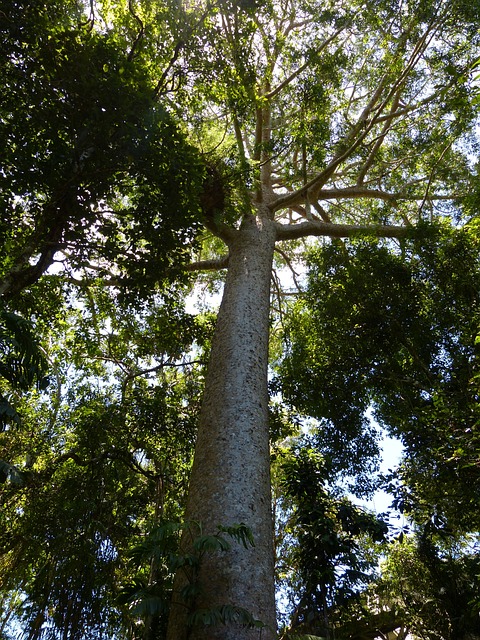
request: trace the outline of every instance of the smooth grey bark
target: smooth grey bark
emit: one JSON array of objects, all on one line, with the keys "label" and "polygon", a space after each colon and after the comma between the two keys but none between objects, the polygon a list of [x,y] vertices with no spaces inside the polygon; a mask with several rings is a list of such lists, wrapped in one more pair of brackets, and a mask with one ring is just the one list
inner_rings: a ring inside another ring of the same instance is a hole
[{"label": "smooth grey bark", "polygon": [[230,551],[206,555],[200,564],[199,583],[202,591],[195,604],[196,609],[210,609],[227,604],[245,609],[268,626],[261,630],[244,628],[238,625],[198,627],[188,630],[186,626],[187,609],[180,601],[178,592],[185,580],[181,573],[177,580],[169,623],[168,640],[246,640],[254,638],[273,639],[275,634],[274,557],[271,503],[267,376],[271,271],[276,233],[274,223],[268,218],[248,216],[230,241],[229,266],[208,369],[186,511],[186,520],[201,523],[203,533],[216,534],[218,525],[246,524],[252,532],[256,546],[247,549],[233,540]]}]

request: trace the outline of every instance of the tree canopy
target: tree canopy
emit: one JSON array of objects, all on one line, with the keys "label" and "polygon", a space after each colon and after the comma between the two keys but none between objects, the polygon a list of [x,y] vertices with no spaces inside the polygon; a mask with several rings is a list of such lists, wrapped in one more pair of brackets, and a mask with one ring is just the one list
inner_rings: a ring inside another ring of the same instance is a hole
[{"label": "tree canopy", "polygon": [[5,150],[1,180],[2,208],[1,235],[4,252],[2,260],[2,296],[10,298],[36,282],[54,262],[65,261],[70,270],[91,266],[97,275],[107,276],[114,259],[115,273],[111,276],[119,279],[133,277],[137,291],[157,280],[156,273],[182,260],[185,249],[193,240],[198,216],[202,164],[199,157],[165,107],[156,98],[158,91],[148,67],[152,63],[130,33],[130,43],[121,41],[119,34],[126,25],[117,29],[97,29],[93,16],[82,15],[82,3],[18,2],[7,12],[2,27],[2,63],[1,142]]}]

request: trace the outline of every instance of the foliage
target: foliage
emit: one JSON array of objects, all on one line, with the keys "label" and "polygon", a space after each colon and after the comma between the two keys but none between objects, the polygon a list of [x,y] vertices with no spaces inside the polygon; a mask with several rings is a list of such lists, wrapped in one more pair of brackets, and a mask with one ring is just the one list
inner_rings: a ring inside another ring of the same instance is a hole
[{"label": "foliage", "polygon": [[309,260],[309,284],[305,299],[296,305],[285,334],[287,351],[280,367],[283,397],[302,411],[321,419],[320,443],[328,448],[328,440],[348,437],[350,448],[357,437],[361,443],[367,436],[365,411],[372,403],[377,420],[404,444],[406,452],[400,478],[404,481],[394,504],[404,511],[414,512],[417,504],[425,504],[468,529],[475,526],[477,485],[475,436],[477,417],[477,337],[479,318],[479,292],[478,235],[467,228],[460,230],[437,229],[420,240],[406,240],[398,249],[363,241],[350,244],[333,243],[311,252]]},{"label": "foliage", "polygon": [[[204,535],[198,524],[163,521],[142,541],[130,549],[129,556],[140,573],[130,582],[123,586],[117,597],[118,604],[127,606],[132,617],[143,617],[154,629],[154,637],[164,637],[168,620],[169,607],[175,574],[180,570],[187,575],[188,580],[180,595],[189,609],[202,586],[198,583],[198,570],[205,555],[228,551],[231,546],[225,535],[246,547],[254,544],[251,531],[243,523],[227,527],[219,525],[217,533],[213,535]],[[192,627],[197,625],[208,626],[223,624],[245,625],[254,628],[263,626],[251,614],[242,608],[229,605],[224,605],[213,608],[193,610],[189,616],[189,623]],[[150,566],[150,574],[147,583],[141,572],[146,566]],[[184,550],[184,539],[192,540],[192,544],[188,551]]]},{"label": "foliage", "polygon": [[[17,314],[9,312],[2,304],[0,311],[0,429],[8,429],[10,425],[21,425],[21,419],[14,404],[14,397],[17,401],[19,394],[27,392],[35,385],[38,390],[45,389],[48,384],[48,364],[45,355],[37,341],[32,326],[23,318]],[[22,475],[18,468],[7,460],[0,459],[0,483],[10,481],[16,483],[22,483]]]},{"label": "foliage", "polygon": [[137,292],[147,293],[173,264],[185,261],[185,250],[193,241],[199,214],[199,194],[203,170],[197,155],[164,106],[157,101],[147,59],[126,49],[114,28],[98,31],[82,13],[83,3],[46,2],[15,2],[2,24],[2,99],[0,105],[0,138],[4,152],[0,182],[2,217],[0,232],[3,250],[0,266],[3,281],[1,293],[10,298],[37,280],[54,261],[63,260],[73,269],[92,264],[98,274],[107,275],[112,269],[118,281],[133,279]]},{"label": "foliage", "polygon": [[[0,436],[0,457],[8,455],[23,484],[4,484],[0,491],[2,504],[0,546],[1,592],[14,596],[22,586],[13,610],[32,638],[55,637],[59,630],[67,630],[71,638],[95,637],[99,633],[118,633],[131,627],[130,612],[120,610],[114,596],[127,577],[127,552],[135,540],[155,526],[159,518],[180,518],[194,439],[194,425],[200,387],[195,371],[202,364],[182,365],[177,359],[180,339],[186,351],[194,338],[206,335],[180,308],[159,301],[133,316],[124,312],[114,293],[93,286],[77,290],[68,307],[56,306],[55,316],[48,305],[37,310],[37,329],[46,332],[52,392],[49,396],[32,396],[21,401],[22,423]],[[155,352],[158,359],[153,363],[147,355]],[[175,338],[169,326],[182,333]]]},{"label": "foliage", "polygon": [[333,623],[330,616],[335,607],[344,606],[353,598],[373,579],[378,556],[370,545],[384,541],[388,530],[388,525],[380,518],[355,505],[345,496],[335,495],[335,491],[328,487],[329,465],[307,443],[294,445],[290,450],[285,450],[281,459],[280,481],[284,490],[283,509],[290,514],[282,533],[283,543],[279,550],[278,570],[280,575],[279,586],[290,599],[292,610],[290,614],[289,632],[310,632],[327,638],[333,632]]},{"label": "foliage", "polygon": [[[349,476],[350,488],[365,496],[374,488],[378,435],[365,416],[372,404],[378,421],[405,444],[405,458],[397,474],[384,479],[396,503],[420,528],[424,546],[410,563],[430,578],[416,583],[421,595],[435,596],[429,619],[440,613],[449,624],[438,633],[453,633],[454,597],[476,598],[469,581],[479,565],[450,562],[442,536],[478,529],[478,178],[475,166],[478,89],[470,74],[478,68],[479,7],[477,2],[299,1],[100,2],[20,0],[1,7],[0,190],[0,294],[10,305],[1,316],[1,400],[10,428],[0,434],[0,456],[8,460],[11,481],[0,484],[0,579],[4,617],[22,619],[28,640],[59,637],[163,637],[174,569],[195,569],[201,558],[218,551],[227,554],[231,538],[247,549],[253,543],[246,525],[221,529],[213,536],[194,535],[194,555],[179,553],[179,527],[161,528],[181,518],[212,329],[212,315],[195,318],[183,310],[190,277],[182,269],[195,253],[205,268],[224,267],[242,219],[256,213],[275,228],[282,265],[292,269],[308,235],[330,238],[308,252],[308,292],[291,308],[278,284],[278,324],[284,327],[285,344],[275,349],[277,405],[272,408],[271,434],[280,452],[283,439],[297,432],[305,417],[317,419],[318,428],[304,446],[277,455],[279,521],[285,558],[279,571],[293,598],[291,628],[342,633],[334,617],[368,582],[385,525],[347,500],[334,483]],[[193,612],[190,622],[258,624],[244,608],[229,605]],[[460,586],[441,601],[437,577]],[[385,578],[397,592],[400,579],[387,560]],[[38,392],[48,361],[51,383],[46,396]],[[424,221],[441,218],[438,228]],[[33,332],[21,318],[33,319]]]},{"label": "foliage", "polygon": [[480,567],[479,563],[478,546],[468,540],[460,541],[447,537],[440,538],[424,527],[415,537],[405,538],[393,547],[382,565],[382,577],[375,589],[380,601],[389,604],[403,620],[405,625],[413,636],[438,640],[442,638],[462,638],[475,637],[479,632],[478,572]]},{"label": "foliage", "polygon": [[4,427],[10,422],[20,424],[20,417],[6,394],[28,391],[32,386],[36,385],[38,389],[44,389],[48,383],[47,373],[48,365],[44,353],[36,340],[32,326],[23,318],[17,314],[7,311],[5,307],[0,307],[0,379],[1,383],[0,406],[0,425]]},{"label": "foliage", "polygon": [[[15,613],[31,638],[55,637],[59,629],[70,637],[91,637],[126,627],[114,600],[117,584],[123,580],[124,555],[132,537],[151,527],[160,514],[179,517],[193,442],[193,423],[199,386],[177,360],[202,331],[179,309],[171,286],[167,302],[153,299],[153,289],[174,263],[184,262],[198,223],[202,162],[157,96],[150,49],[148,55],[134,15],[117,9],[99,30],[94,7],[81,2],[44,2],[15,3],[2,13],[0,136],[4,150],[0,180],[1,295],[26,317],[35,317],[35,335],[18,315],[2,310],[2,375],[17,394],[16,403],[22,422],[0,435],[0,456],[9,460],[8,475],[22,484],[1,486],[1,591],[12,596],[6,602],[5,619]],[[18,394],[43,378],[47,358],[52,385],[48,396]],[[53,263],[63,262],[63,277],[43,275]],[[142,295],[150,298],[149,312],[138,307]],[[17,416],[9,406],[3,405],[11,418]],[[163,52],[163,63],[169,60],[169,50]],[[110,289],[103,289],[105,279],[110,280]],[[156,387],[146,380],[157,378]]]}]

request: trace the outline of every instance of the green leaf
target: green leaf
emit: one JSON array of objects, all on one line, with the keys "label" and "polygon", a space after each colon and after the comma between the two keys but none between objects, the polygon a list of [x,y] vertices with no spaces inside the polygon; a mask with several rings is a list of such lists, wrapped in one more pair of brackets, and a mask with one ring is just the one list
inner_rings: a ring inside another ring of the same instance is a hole
[{"label": "green leaf", "polygon": [[230,549],[230,544],[222,537],[217,534],[215,535],[205,535],[199,536],[194,540],[193,545],[195,550],[201,553],[219,551],[226,551]]},{"label": "green leaf", "polygon": [[246,548],[253,547],[255,546],[254,541],[253,535],[251,529],[243,523],[227,526],[218,525],[219,531],[227,534],[239,543],[240,543]]}]

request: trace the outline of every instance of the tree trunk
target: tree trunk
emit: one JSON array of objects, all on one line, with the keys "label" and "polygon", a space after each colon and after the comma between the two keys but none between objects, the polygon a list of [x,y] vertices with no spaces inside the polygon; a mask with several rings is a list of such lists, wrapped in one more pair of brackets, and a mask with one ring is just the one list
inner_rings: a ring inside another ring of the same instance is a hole
[{"label": "tree trunk", "polygon": [[229,267],[207,374],[186,512],[187,521],[201,523],[202,533],[215,534],[219,525],[245,524],[251,529],[256,545],[247,549],[233,540],[230,551],[207,554],[202,560],[199,573],[200,594],[195,603],[195,608],[208,610],[225,605],[243,608],[267,625],[262,631],[234,625],[199,626],[187,629],[188,610],[179,601],[178,592],[186,578],[178,578],[169,624],[168,640],[245,640],[255,638],[269,640],[275,637],[274,559],[271,503],[267,381],[270,287],[275,231],[273,223],[267,219],[251,216],[246,219],[230,243]]}]

